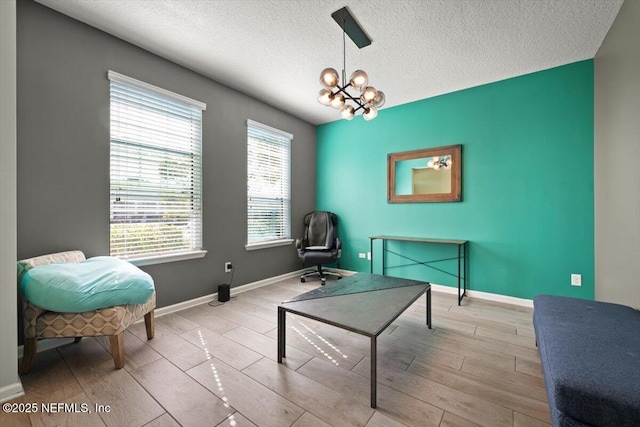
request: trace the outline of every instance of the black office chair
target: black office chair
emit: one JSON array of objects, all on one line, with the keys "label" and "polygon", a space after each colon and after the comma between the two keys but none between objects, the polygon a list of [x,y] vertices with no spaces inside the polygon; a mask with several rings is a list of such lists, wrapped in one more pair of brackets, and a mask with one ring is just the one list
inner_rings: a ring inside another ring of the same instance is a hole
[{"label": "black office chair", "polygon": [[296,245],[298,252],[298,256],[302,260],[304,265],[317,265],[317,270],[308,271],[302,274],[300,278],[300,282],[305,282],[306,278],[318,275],[324,286],[327,274],[335,276],[339,279],[343,278],[340,273],[322,269],[322,265],[331,263],[341,257],[341,242],[337,235],[337,217],[334,213],[322,211],[315,211],[305,215],[304,220],[304,237],[296,240]]}]

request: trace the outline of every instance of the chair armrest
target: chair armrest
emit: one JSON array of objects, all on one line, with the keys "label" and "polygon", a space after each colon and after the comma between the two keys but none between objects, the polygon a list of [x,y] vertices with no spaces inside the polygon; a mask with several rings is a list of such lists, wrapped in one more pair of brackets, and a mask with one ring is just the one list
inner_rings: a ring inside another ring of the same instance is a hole
[{"label": "chair armrest", "polygon": [[78,250],[69,251],[61,252],[20,260],[17,264],[17,274],[18,284],[19,286],[25,273],[32,268],[42,265],[46,265],[54,263],[79,263],[85,260],[85,256],[83,252]]}]

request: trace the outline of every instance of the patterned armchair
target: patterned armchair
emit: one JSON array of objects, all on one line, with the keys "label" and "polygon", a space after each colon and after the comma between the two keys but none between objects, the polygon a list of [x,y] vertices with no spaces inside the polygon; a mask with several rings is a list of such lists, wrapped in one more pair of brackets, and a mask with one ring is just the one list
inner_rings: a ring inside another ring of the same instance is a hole
[{"label": "patterned armchair", "polygon": [[[152,339],[154,335],[154,311],[156,303],[155,292],[150,299],[144,304],[118,306],[78,313],[62,313],[49,311],[35,305],[22,296],[24,328],[24,351],[20,374],[27,374],[30,370],[36,352],[38,339],[63,338],[74,337],[77,344],[83,337],[96,336],[108,336],[110,342],[112,355],[116,369],[121,369],[125,364],[124,341],[124,330],[139,319],[144,316],[147,338]],[[86,260],[82,251],[67,251],[18,261],[18,284],[20,284],[24,275],[29,269],[42,265],[54,263],[78,263]]]}]

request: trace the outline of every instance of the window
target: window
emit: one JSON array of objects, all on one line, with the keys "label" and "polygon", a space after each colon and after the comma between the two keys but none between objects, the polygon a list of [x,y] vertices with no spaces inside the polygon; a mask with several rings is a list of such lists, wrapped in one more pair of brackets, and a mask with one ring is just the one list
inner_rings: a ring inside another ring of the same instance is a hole
[{"label": "window", "polygon": [[199,102],[116,73],[109,70],[110,88],[110,255],[122,258],[156,260],[139,264],[178,260],[204,256],[202,249],[201,161],[202,112],[207,106]]},{"label": "window", "polygon": [[292,135],[287,133],[253,121],[247,120],[248,158],[248,175],[247,190],[248,212],[248,235],[246,249],[254,249],[291,243],[290,208],[290,156]]}]

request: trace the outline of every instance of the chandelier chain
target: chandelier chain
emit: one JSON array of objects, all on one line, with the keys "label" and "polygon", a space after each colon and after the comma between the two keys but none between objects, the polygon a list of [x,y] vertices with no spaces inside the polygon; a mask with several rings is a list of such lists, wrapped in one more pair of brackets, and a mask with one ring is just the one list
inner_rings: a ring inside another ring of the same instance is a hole
[{"label": "chandelier chain", "polygon": [[342,22],[343,36],[343,62],[342,77],[343,85],[344,83],[346,88],[346,36],[345,21],[343,18]]}]

